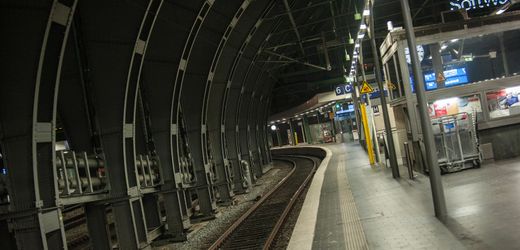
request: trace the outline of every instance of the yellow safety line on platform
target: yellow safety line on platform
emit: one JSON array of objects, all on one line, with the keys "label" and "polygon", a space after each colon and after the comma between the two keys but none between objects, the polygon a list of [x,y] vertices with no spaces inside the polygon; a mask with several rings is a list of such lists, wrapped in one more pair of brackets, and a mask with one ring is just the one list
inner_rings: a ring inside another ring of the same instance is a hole
[{"label": "yellow safety line on platform", "polygon": [[354,250],[369,249],[367,240],[363,228],[352,191],[350,187],[349,180],[346,169],[347,167],[347,162],[343,158],[338,165],[337,181],[338,187],[341,215],[341,220],[343,224],[343,233],[345,244],[346,244],[345,249],[350,250],[350,249]]},{"label": "yellow safety line on platform", "polygon": [[373,151],[372,142],[369,129],[368,122],[365,105],[362,102],[360,105],[361,114],[362,118],[363,128],[364,131],[366,144],[369,158],[369,161],[371,165],[375,164],[374,152]]}]

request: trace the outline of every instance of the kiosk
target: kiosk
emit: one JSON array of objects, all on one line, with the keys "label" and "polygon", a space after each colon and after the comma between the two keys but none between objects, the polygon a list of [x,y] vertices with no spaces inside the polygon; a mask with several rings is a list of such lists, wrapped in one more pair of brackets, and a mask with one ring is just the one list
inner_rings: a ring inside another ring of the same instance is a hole
[{"label": "kiosk", "polygon": [[[454,22],[416,27],[417,47],[422,69],[431,117],[439,136],[446,136],[447,131],[452,132],[450,126],[454,125],[453,121],[464,116],[470,118],[472,122],[467,130],[474,130],[474,136],[462,136],[457,144],[474,146],[466,159],[463,153],[449,161],[444,157],[447,149],[445,144],[438,144],[437,153],[444,170],[450,172],[447,166],[462,158],[478,167],[481,159],[502,159],[520,156],[520,104],[519,100],[520,86],[520,64],[516,58],[520,58],[520,12],[511,12],[498,15],[459,20]],[[422,163],[424,149],[413,83],[413,78],[405,33],[401,27],[391,30],[380,48],[386,85],[396,125],[399,144],[400,155],[405,156],[405,142],[409,146],[411,159],[403,159],[403,162],[411,162],[417,171],[427,172]],[[460,163],[456,169],[460,169]]]}]

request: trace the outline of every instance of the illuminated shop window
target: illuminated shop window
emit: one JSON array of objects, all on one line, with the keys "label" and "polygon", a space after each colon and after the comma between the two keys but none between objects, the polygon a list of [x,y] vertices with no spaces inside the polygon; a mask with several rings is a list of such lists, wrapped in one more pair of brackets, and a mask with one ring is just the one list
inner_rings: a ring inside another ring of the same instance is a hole
[{"label": "illuminated shop window", "polygon": [[[520,29],[496,33],[468,38],[454,39],[428,44],[418,45],[418,52],[422,70],[426,90],[430,91],[444,88],[448,88],[473,83],[492,80],[505,77],[515,76],[520,74],[520,64],[516,61],[520,56]],[[407,59],[408,70],[409,69],[412,92],[415,92],[413,74],[411,66]],[[408,59],[409,55],[408,48],[405,48],[405,53]]]},{"label": "illuminated shop window", "polygon": [[486,97],[488,102],[488,106],[490,117],[491,119],[516,115],[520,114],[520,101],[519,103],[520,85],[515,87],[507,88],[489,92],[486,93]]},{"label": "illuminated shop window", "polygon": [[434,101],[433,103],[429,103],[429,110],[431,118],[436,118],[450,115],[454,115],[460,113],[464,113],[477,114],[477,118],[482,112],[480,97],[477,93],[476,95],[472,95],[460,97],[456,97],[438,100]]}]

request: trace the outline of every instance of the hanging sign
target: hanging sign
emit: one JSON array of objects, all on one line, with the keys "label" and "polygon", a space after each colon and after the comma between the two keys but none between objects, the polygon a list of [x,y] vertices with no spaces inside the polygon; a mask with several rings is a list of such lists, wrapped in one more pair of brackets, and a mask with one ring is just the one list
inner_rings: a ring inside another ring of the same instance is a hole
[{"label": "hanging sign", "polygon": [[335,92],[337,96],[342,95],[349,93],[352,93],[352,85],[348,84],[344,84],[336,86],[335,91]]},{"label": "hanging sign", "polygon": [[370,93],[374,91],[372,87],[365,81],[364,80],[360,89],[360,93],[362,94],[366,94]]},{"label": "hanging sign", "polygon": [[336,96],[337,95],[342,95],[344,94],[344,90],[343,90],[342,86],[337,86],[335,89]]}]

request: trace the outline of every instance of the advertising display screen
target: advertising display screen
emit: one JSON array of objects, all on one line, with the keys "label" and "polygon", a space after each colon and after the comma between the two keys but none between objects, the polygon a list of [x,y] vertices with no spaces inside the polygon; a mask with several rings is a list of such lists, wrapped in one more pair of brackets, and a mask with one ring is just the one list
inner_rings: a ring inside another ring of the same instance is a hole
[{"label": "advertising display screen", "polygon": [[437,83],[435,79],[435,73],[431,72],[432,73],[425,73],[424,76],[425,86],[427,91],[437,89]]},{"label": "advertising display screen", "polygon": [[336,111],[336,117],[345,117],[352,116],[354,112],[354,105],[349,103],[347,106],[347,109],[341,109]]},{"label": "advertising display screen", "polygon": [[469,82],[467,74],[466,67],[460,66],[459,67],[451,69],[446,70],[444,71],[444,75],[446,79],[445,82],[445,86],[448,87],[456,86],[468,83]]},{"label": "advertising display screen", "polygon": [[[445,80],[444,83],[446,87],[451,87],[465,84],[469,83],[469,79],[467,74],[466,65],[456,65],[444,70],[444,76]],[[425,85],[425,89],[428,91],[437,89],[438,85],[436,79],[435,73],[431,71],[424,71],[423,73]],[[415,93],[414,82],[413,76],[411,74],[410,80],[412,92]]]}]

